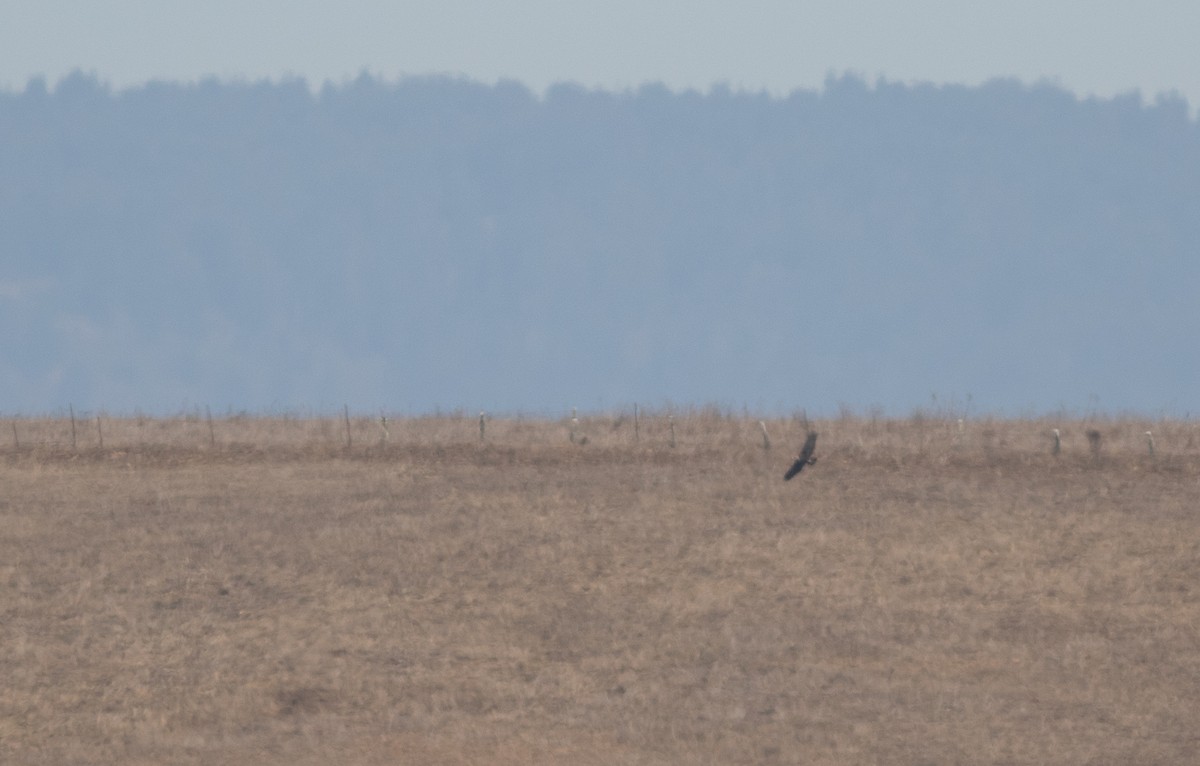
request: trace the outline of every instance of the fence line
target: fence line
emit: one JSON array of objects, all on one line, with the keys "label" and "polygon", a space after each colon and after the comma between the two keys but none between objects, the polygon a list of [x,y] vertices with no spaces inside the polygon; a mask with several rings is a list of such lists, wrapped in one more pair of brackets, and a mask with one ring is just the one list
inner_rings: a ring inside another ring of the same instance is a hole
[{"label": "fence line", "polygon": [[[1022,420],[932,418],[924,414],[905,419],[864,418],[845,415],[811,422],[806,416],[762,418],[705,408],[648,411],[635,405],[629,410],[580,416],[576,410],[560,418],[453,414],[355,416],[346,405],[338,416],[244,415],[213,416],[212,410],[170,417],[118,416],[75,411],[73,405],[57,417],[9,416],[10,451],[69,450],[75,451],[165,448],[217,450],[227,448],[316,448],[353,451],[398,449],[416,445],[477,445],[481,448],[559,446],[583,450],[609,448],[693,450],[754,447],[765,453],[798,448],[808,427],[822,432],[822,450],[862,448],[868,440],[874,449],[893,447],[897,452],[945,450],[995,452],[1017,451],[1089,456],[1136,455],[1152,460],[1173,455],[1200,453],[1200,421],[1176,420],[1030,418]],[[95,418],[95,431],[78,426]]]}]

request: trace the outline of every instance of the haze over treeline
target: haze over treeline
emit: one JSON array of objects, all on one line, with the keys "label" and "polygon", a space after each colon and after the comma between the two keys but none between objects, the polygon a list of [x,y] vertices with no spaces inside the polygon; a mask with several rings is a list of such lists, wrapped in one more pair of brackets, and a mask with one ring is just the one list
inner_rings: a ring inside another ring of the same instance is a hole
[{"label": "haze over treeline", "polygon": [[89,75],[75,74],[54,85],[32,80],[22,92],[0,93],[0,409],[12,413],[66,408],[144,412],[293,409],[558,411],[672,403],[818,413],[879,407],[899,415],[935,403],[972,412],[1123,411],[1185,415],[1197,407],[1200,265],[1200,130],[1182,99],[1082,99],[1053,86],[997,81],[978,87],[938,87],[831,77],[822,89],[780,98],[716,87],[705,93],[648,86],[619,94],[560,84],[539,96],[513,81],[490,85],[453,78],[360,79],[314,91],[303,81],[162,83],[115,91]]}]

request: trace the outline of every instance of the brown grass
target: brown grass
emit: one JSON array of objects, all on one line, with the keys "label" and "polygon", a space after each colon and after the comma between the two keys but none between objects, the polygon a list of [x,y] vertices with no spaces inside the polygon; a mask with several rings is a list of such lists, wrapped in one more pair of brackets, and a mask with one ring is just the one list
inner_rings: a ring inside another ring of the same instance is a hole
[{"label": "brown grass", "polygon": [[[1040,421],[869,420],[851,417],[817,422],[819,462],[790,483],[780,480],[803,429],[793,420],[767,421],[774,449],[764,451],[757,419],[699,410],[674,412],[678,447],[668,448],[665,413],[643,418],[637,443],[630,418],[582,418],[586,447],[569,444],[567,421],[495,419],[479,444],[477,415],[392,420],[385,443],[377,421],[357,419],[349,450],[342,419],[220,418],[210,434],[206,419],[104,419],[101,449],[94,420],[78,423],[75,448],[64,420],[17,419],[18,439],[0,447],[0,764],[587,764],[882,763],[1141,764],[1194,762],[1200,738],[1200,428],[1188,422]],[[1050,456],[1053,426],[1063,432],[1063,455]],[[1092,454],[1085,433],[1103,432],[1100,454]],[[1156,453],[1149,456],[1144,431],[1154,430]]]}]

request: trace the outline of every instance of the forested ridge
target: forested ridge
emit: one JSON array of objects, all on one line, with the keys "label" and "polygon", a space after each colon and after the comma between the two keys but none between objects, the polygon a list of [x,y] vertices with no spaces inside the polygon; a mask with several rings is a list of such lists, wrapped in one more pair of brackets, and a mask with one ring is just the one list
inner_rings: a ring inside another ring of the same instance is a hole
[{"label": "forested ridge", "polygon": [[448,77],[356,80],[314,88],[304,81],[160,83],[116,91],[90,75],[76,74],[50,86],[39,80],[0,96],[0,407],[10,412],[75,407],[118,410],[332,408],[553,410],[644,403],[711,403],[774,410],[877,406],[902,412],[938,397],[988,411],[1100,408],[1184,412],[1195,404],[1200,323],[1200,131],[1182,99],[1082,99],[1058,87],[999,80],[977,87],[909,85],[844,76],[784,98],[717,87],[702,93],[649,85],[622,93],[559,85],[537,95],[515,81],[492,85]]}]

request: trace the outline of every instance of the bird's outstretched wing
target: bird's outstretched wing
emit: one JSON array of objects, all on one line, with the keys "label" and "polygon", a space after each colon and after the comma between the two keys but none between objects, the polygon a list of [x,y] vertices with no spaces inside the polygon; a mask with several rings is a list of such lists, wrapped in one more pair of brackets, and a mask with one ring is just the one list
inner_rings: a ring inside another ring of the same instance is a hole
[{"label": "bird's outstretched wing", "polygon": [[817,458],[813,457],[818,434],[817,432],[810,431],[807,436],[806,440],[796,460],[786,473],[784,477],[785,481],[789,480],[802,471],[805,466],[815,463]]}]

